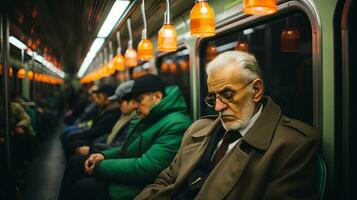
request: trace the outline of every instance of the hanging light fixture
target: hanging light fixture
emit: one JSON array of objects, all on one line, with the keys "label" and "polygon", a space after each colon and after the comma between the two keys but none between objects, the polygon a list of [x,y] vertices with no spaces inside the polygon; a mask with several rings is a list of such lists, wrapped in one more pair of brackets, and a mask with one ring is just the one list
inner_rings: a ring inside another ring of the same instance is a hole
[{"label": "hanging light fixture", "polygon": [[122,54],[121,53],[121,43],[120,36],[120,32],[119,30],[116,34],[118,46],[117,51],[117,55],[114,57],[113,62],[115,70],[121,71],[125,70],[125,60]]},{"label": "hanging light fixture", "polygon": [[243,11],[245,14],[256,15],[266,15],[275,13],[277,10],[277,0],[243,0]]},{"label": "hanging light fixture", "polygon": [[160,30],[158,34],[158,49],[159,51],[168,52],[173,52],[177,50],[177,34],[176,30],[171,21],[170,2],[170,0],[166,0],[166,11],[164,14],[164,24],[162,28]]},{"label": "hanging light fixture", "polygon": [[132,19],[128,18],[127,23],[129,35],[128,47],[125,53],[125,65],[128,67],[133,67],[137,66],[138,63],[137,58],[137,53],[134,48],[133,50],[132,37],[131,24],[131,20]]},{"label": "hanging light fixture", "polygon": [[109,54],[108,61],[107,65],[110,76],[111,75],[115,73],[115,68],[113,60],[113,52],[112,41],[110,41],[109,44]]},{"label": "hanging light fixture", "polygon": [[247,41],[242,41],[238,40],[235,47],[235,50],[240,51],[248,52],[249,50],[249,45]]},{"label": "hanging light fixture", "polygon": [[17,73],[17,77],[21,79],[25,78],[26,74],[26,70],[24,68],[20,68]]},{"label": "hanging light fixture", "polygon": [[206,49],[207,61],[209,62],[213,60],[218,54],[218,52],[215,44],[212,40],[212,42],[209,42]]},{"label": "hanging light fixture", "polygon": [[34,76],[34,74],[32,70],[29,70],[27,74],[27,76],[29,80],[33,80]]},{"label": "hanging light fixture", "polygon": [[141,60],[150,60],[153,56],[153,45],[151,41],[147,38],[147,24],[145,12],[145,2],[146,1],[142,0],[141,9],[142,14],[143,18],[144,28],[142,31],[142,39],[138,45],[138,58]]},{"label": "hanging light fixture", "polygon": [[191,35],[198,37],[207,37],[215,35],[215,15],[214,11],[210,6],[207,1],[208,0],[196,0],[195,4],[190,14],[190,23]]},{"label": "hanging light fixture", "polygon": [[238,40],[235,46],[235,50],[240,51],[248,52],[249,50],[249,46],[248,42],[244,39],[241,38],[243,37],[240,33],[238,36]]},{"label": "hanging light fixture", "polygon": [[291,20],[292,19],[288,18],[286,20],[286,25],[284,29],[281,34],[281,51],[284,52],[293,53],[298,52],[299,48],[300,38],[300,33],[298,29],[294,26],[292,25]]}]

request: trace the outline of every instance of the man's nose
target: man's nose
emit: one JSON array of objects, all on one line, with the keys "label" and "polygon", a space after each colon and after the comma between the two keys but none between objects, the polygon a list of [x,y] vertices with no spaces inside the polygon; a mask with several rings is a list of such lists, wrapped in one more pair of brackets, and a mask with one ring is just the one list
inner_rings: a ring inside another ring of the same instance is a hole
[{"label": "man's nose", "polygon": [[227,109],[227,104],[222,102],[219,98],[216,98],[215,109],[217,112],[223,111],[226,107]]},{"label": "man's nose", "polygon": [[133,108],[136,109],[139,107],[139,103],[136,101],[134,101],[133,104]]}]

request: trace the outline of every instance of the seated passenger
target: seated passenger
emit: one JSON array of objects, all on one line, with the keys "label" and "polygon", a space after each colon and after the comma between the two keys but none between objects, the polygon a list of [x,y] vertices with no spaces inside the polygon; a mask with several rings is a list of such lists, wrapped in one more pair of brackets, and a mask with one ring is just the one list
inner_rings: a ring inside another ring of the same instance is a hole
[{"label": "seated passenger", "polygon": [[[31,124],[32,123],[30,118],[27,114],[24,109],[20,104],[15,102],[11,102],[10,106],[11,112],[10,118],[11,134],[13,136],[14,146],[13,151],[14,149],[14,164],[17,169],[23,169],[25,162],[30,160],[32,147],[34,136],[33,130]],[[0,142],[4,144],[4,136],[0,136]],[[3,148],[5,147],[0,147]]]},{"label": "seated passenger", "polygon": [[66,126],[63,131],[63,132],[60,136],[62,142],[68,135],[78,132],[83,131],[89,128],[92,120],[98,113],[98,106],[96,103],[95,99],[97,94],[95,92],[99,89],[97,85],[93,85],[88,91],[88,101],[90,102],[86,108],[85,109],[82,115],[75,120],[74,124]]},{"label": "seated passenger", "polygon": [[92,141],[97,138],[110,132],[112,128],[120,116],[120,111],[118,103],[110,101],[108,98],[114,94],[115,88],[111,86],[107,85],[103,85],[96,91],[97,95],[97,100],[96,102],[99,107],[100,105],[100,111],[98,115],[93,119],[93,124],[90,129],[74,134],[68,136],[64,141],[64,148],[67,158],[73,154],[76,147],[78,147],[78,143],[83,140],[88,141]]},{"label": "seated passenger", "polygon": [[128,95],[135,99],[135,106],[137,114],[140,120],[129,128],[129,132],[123,147],[115,148],[103,152],[90,155],[90,157],[78,156],[73,157],[67,165],[63,179],[60,197],[61,200],[74,200],[81,199],[92,200],[96,199],[101,200],[122,200],[134,198],[146,185],[150,184],[161,171],[168,166],[179,148],[183,134],[192,121],[187,113],[186,105],[178,87],[174,86],[165,88],[160,78],[155,75],[145,75],[135,80],[132,90]]},{"label": "seated passenger", "polygon": [[93,142],[87,141],[82,141],[82,143],[79,143],[75,150],[76,154],[87,155],[90,153],[97,152],[109,149],[113,147],[120,146],[123,144],[127,134],[128,133],[129,123],[135,114],[134,109],[134,102],[132,99],[128,99],[128,94],[131,90],[134,82],[132,79],[121,84],[116,90],[114,95],[108,98],[110,100],[119,102],[120,110],[122,114],[118,120],[113,127],[110,134],[102,136],[98,138]]},{"label": "seated passenger", "polygon": [[318,183],[315,171],[315,155],[319,148],[321,136],[311,127],[301,122],[282,115],[280,107],[270,98],[263,96],[264,90],[263,77],[254,56],[240,51],[230,51],[221,54],[208,64],[206,69],[208,77],[207,82],[209,94],[204,100],[208,106],[213,107],[220,113],[218,117],[207,116],[192,124],[185,134],[181,146],[172,163],[156,179],[154,184],[148,185],[134,200],[153,199],[165,200],[218,199],[234,200],[239,199],[318,199],[318,193],[315,189]]}]

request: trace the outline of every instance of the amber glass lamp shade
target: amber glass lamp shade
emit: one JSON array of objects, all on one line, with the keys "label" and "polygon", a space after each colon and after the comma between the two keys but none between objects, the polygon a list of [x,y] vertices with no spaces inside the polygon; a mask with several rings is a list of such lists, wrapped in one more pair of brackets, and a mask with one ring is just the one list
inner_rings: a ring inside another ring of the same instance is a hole
[{"label": "amber glass lamp shade", "polygon": [[33,71],[29,70],[27,74],[29,80],[33,80],[34,76],[34,75]]},{"label": "amber glass lamp shade", "polygon": [[169,67],[170,73],[174,74],[177,73],[177,67],[176,63],[173,62],[169,64]]},{"label": "amber glass lamp shade", "polygon": [[165,62],[164,61],[161,65],[161,72],[163,73],[167,73],[168,71],[168,64]]},{"label": "amber glass lamp shade", "polygon": [[179,63],[180,69],[183,73],[184,72],[188,70],[189,66],[189,64],[187,60],[181,60],[177,63]]},{"label": "amber glass lamp shade", "polygon": [[120,54],[118,54],[114,57],[113,62],[115,70],[121,71],[125,70],[125,61],[124,57]]},{"label": "amber glass lamp shade", "polygon": [[18,70],[17,77],[21,79],[25,78],[26,74],[26,70],[23,68],[22,68]]},{"label": "amber glass lamp shade", "polygon": [[209,5],[206,0],[198,0],[191,11],[190,16],[190,23],[191,35],[198,37],[207,37],[215,35],[215,16],[214,11]]},{"label": "amber glass lamp shade", "polygon": [[110,75],[115,73],[115,68],[113,62],[114,61],[109,61],[107,65],[105,66],[107,66],[108,74]]},{"label": "amber glass lamp shade", "polygon": [[235,47],[235,50],[239,51],[248,52],[249,50],[249,46],[248,42],[244,41],[238,41]]},{"label": "amber glass lamp shade", "polygon": [[175,27],[171,24],[164,24],[162,28],[160,30],[158,36],[158,49],[159,51],[168,52],[173,52],[177,50],[177,33]]},{"label": "amber glass lamp shade", "polygon": [[277,11],[277,0],[243,0],[243,11],[245,14],[258,15],[266,15],[274,13]]},{"label": "amber glass lamp shade", "polygon": [[152,42],[148,39],[142,39],[138,45],[138,59],[143,60],[151,60],[149,59],[153,58],[153,46]]},{"label": "amber glass lamp shade", "polygon": [[137,66],[138,63],[137,58],[137,53],[134,49],[130,48],[126,50],[125,55],[125,66],[129,67],[133,67]]},{"label": "amber glass lamp shade", "polygon": [[218,54],[216,47],[214,43],[209,43],[207,46],[206,53],[207,57],[207,61],[209,62],[213,60]]},{"label": "amber glass lamp shade", "polygon": [[284,52],[288,52],[293,53],[298,51],[299,49],[300,34],[297,28],[295,27],[287,27],[282,31],[281,36],[281,51]]},{"label": "amber glass lamp shade", "polygon": [[13,76],[13,68],[11,66],[9,69],[9,76]]}]

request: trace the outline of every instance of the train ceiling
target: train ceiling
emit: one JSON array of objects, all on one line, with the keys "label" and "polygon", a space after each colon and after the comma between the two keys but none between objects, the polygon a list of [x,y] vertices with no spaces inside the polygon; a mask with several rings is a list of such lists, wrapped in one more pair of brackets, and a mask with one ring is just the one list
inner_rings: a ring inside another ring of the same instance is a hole
[{"label": "train ceiling", "polygon": [[[56,60],[61,64],[60,66],[65,72],[73,75],[77,73],[79,67],[90,47],[115,0],[19,0],[14,0],[10,6],[9,16],[10,24],[10,35],[13,35],[27,44],[27,46],[32,46],[40,54],[50,56],[49,59]],[[163,23],[163,14],[165,10],[166,0],[146,0],[146,13],[148,21],[148,36],[150,37],[156,34]],[[141,0],[134,0],[136,9],[131,14],[134,39],[134,45],[137,45],[141,37],[141,31],[143,26],[140,8]],[[193,0],[189,2],[185,1],[171,1],[172,14],[174,18],[191,8],[194,4]],[[123,50],[125,50],[128,37],[128,32],[125,23],[121,23],[124,25],[120,28],[121,33]],[[112,38],[114,44],[116,48],[116,39]]]}]

